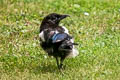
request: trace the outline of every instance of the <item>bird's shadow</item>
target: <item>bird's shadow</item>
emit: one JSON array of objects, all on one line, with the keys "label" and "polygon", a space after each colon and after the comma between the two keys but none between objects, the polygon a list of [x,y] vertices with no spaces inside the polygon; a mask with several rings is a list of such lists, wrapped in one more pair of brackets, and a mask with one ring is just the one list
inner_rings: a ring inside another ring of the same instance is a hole
[{"label": "bird's shadow", "polygon": [[40,65],[35,67],[32,71],[32,72],[36,74],[45,73],[49,73],[47,72],[52,73],[56,73],[60,72],[58,68],[57,67],[57,66],[50,64],[46,65],[44,64],[43,63],[41,67]]}]

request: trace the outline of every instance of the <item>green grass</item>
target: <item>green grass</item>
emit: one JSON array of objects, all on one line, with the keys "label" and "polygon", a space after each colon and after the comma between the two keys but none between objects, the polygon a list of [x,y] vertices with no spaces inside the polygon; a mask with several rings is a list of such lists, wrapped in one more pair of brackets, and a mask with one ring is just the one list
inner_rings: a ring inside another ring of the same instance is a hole
[{"label": "green grass", "polygon": [[[0,0],[0,79],[3,80],[120,80],[120,1],[118,0]],[[73,59],[66,59],[64,63],[66,64],[66,68],[62,72],[62,73],[57,69],[56,62],[54,58],[45,58],[47,55],[42,49],[39,44],[39,36],[38,38],[39,31],[39,27],[43,18],[43,17],[52,12],[54,12],[64,14],[68,14],[72,17],[66,19],[61,22],[61,25],[63,25],[67,27],[72,35],[73,36],[75,37],[75,41],[80,45],[77,47],[79,51],[79,56]],[[86,11],[89,15],[85,15]]]}]

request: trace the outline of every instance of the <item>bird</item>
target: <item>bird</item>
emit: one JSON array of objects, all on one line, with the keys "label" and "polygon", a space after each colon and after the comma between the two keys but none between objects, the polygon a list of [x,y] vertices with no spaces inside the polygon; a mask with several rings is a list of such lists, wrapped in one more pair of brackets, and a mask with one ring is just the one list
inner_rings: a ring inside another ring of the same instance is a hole
[{"label": "bird", "polygon": [[49,56],[53,56],[56,60],[58,69],[62,69],[63,67],[63,63],[66,57],[67,58],[72,57],[76,57],[79,53],[77,49],[76,50],[75,45],[79,45],[78,44],[74,42],[74,38],[70,35],[68,29],[64,26],[60,26],[60,21],[68,17],[70,17],[70,16],[66,14],[51,13],[49,14],[43,18],[42,22],[40,26],[40,31],[39,36],[40,40],[40,44],[43,49]]}]

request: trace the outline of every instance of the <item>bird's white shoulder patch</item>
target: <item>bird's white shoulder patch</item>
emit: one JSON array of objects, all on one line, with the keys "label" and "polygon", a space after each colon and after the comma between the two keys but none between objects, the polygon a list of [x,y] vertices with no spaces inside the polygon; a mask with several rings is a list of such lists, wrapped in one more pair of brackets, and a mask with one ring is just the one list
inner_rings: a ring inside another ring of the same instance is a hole
[{"label": "bird's white shoulder patch", "polygon": [[65,30],[64,32],[68,34],[69,34],[69,33],[68,29],[64,26],[61,27]]},{"label": "bird's white shoulder patch", "polygon": [[56,34],[59,33],[57,30],[55,32]]},{"label": "bird's white shoulder patch", "polygon": [[39,35],[40,39],[43,41],[45,41],[44,35],[44,31],[42,31]]}]

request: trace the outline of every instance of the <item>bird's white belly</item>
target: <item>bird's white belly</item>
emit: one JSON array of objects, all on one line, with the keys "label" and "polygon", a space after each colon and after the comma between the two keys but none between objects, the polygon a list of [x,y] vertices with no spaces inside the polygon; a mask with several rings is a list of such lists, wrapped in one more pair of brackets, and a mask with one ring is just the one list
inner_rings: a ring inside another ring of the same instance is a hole
[{"label": "bird's white belly", "polygon": [[42,31],[39,35],[40,39],[44,42],[45,41],[44,36],[44,31]]},{"label": "bird's white belly", "polygon": [[79,53],[77,49],[75,48],[74,47],[67,57],[68,58],[72,58],[76,57]]}]

